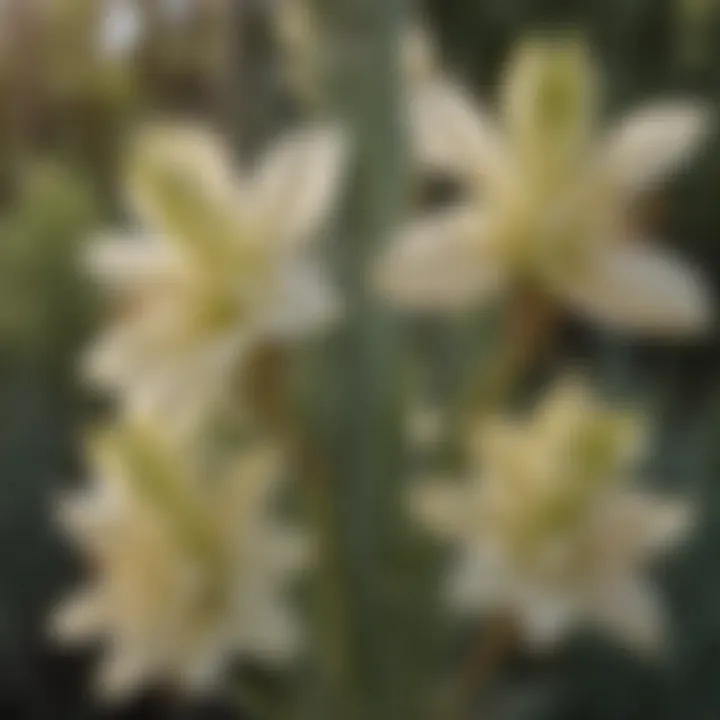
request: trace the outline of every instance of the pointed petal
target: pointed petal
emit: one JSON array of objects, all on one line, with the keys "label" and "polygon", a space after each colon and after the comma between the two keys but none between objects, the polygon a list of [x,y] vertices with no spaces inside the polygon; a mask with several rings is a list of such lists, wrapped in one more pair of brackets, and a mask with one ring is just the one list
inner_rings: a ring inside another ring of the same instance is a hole
[{"label": "pointed petal", "polygon": [[599,93],[599,84],[595,66],[587,46],[580,38],[568,35],[563,40],[537,36],[525,40],[517,46],[511,57],[504,76],[501,103],[503,119],[509,138],[524,168],[528,169],[537,163],[542,167],[558,167],[557,163],[575,165],[586,149],[594,129]]},{"label": "pointed petal", "polygon": [[621,556],[619,560],[629,566],[635,562],[644,560],[647,556],[663,552],[680,542],[690,531],[694,518],[693,510],[689,503],[681,500],[667,498],[637,491],[627,491],[613,498],[606,510],[601,533],[606,537],[605,548],[608,552],[614,549]]},{"label": "pointed petal", "polygon": [[134,285],[169,279],[182,269],[180,262],[169,246],[156,237],[144,235],[140,237],[103,235],[90,244],[85,254],[84,264],[93,278],[112,289],[131,289]]},{"label": "pointed petal", "polygon": [[101,597],[95,589],[88,589],[77,593],[61,603],[50,616],[50,634],[63,642],[74,643],[81,643],[91,639],[101,631],[103,624],[103,605]]},{"label": "pointed petal", "polygon": [[526,590],[519,598],[520,610],[525,640],[530,646],[537,649],[547,649],[557,645],[571,629],[578,620],[578,609],[571,599],[559,596],[555,597],[533,591]]},{"label": "pointed petal", "polygon": [[322,126],[290,133],[280,140],[270,151],[258,170],[255,189],[256,209],[261,223],[266,222],[280,236],[281,240],[292,245],[301,244],[316,234],[332,209],[332,204],[340,187],[345,155],[345,143],[341,132],[336,127]]},{"label": "pointed petal", "polygon": [[453,482],[445,481],[425,482],[412,489],[409,498],[410,511],[415,519],[432,533],[444,538],[455,538],[467,528],[467,489]]},{"label": "pointed petal", "polygon": [[82,361],[82,376],[91,383],[114,389],[121,388],[160,363],[169,360],[183,345],[180,339],[183,326],[182,319],[176,308],[167,303],[163,303],[142,314],[132,317],[126,321],[113,325],[89,346]]},{"label": "pointed petal", "polygon": [[108,486],[93,485],[80,491],[66,493],[59,498],[56,504],[56,515],[59,526],[69,535],[82,544],[91,543],[97,536],[101,532],[117,520],[120,508],[117,495],[109,490]]},{"label": "pointed petal", "polygon": [[331,326],[340,317],[342,310],[340,298],[325,273],[318,267],[309,262],[298,261],[288,265],[283,272],[278,294],[273,300],[263,323],[265,329],[272,337],[292,341],[312,333],[321,331]]},{"label": "pointed petal", "polygon": [[139,420],[162,417],[168,427],[184,436],[191,432],[212,415],[213,410],[222,405],[228,389],[232,385],[232,371],[241,368],[248,346],[246,334],[235,333],[213,339],[184,354],[167,358],[164,364],[148,368],[146,372],[128,379],[126,385],[120,388],[123,407],[129,416]]},{"label": "pointed petal", "polygon": [[501,279],[499,270],[489,248],[490,231],[486,220],[472,208],[446,212],[419,222],[405,230],[381,260],[376,270],[375,280],[378,291],[389,301],[405,309],[423,312],[447,312],[460,311],[488,299],[498,291]]},{"label": "pointed petal", "polygon": [[591,270],[565,282],[560,291],[564,297],[580,314],[618,331],[671,338],[700,334],[710,329],[713,319],[713,304],[708,289],[699,274],[676,254],[659,246],[637,242],[615,244],[597,258]]},{"label": "pointed petal", "polygon": [[97,690],[99,695],[108,702],[121,702],[129,698],[140,690],[143,684],[153,680],[147,660],[139,651],[130,651],[117,649],[106,658],[100,667],[97,679]]},{"label": "pointed petal", "polygon": [[684,102],[652,105],[638,111],[623,120],[607,139],[600,161],[604,170],[621,192],[630,193],[646,190],[688,160],[691,154],[706,135],[710,126],[710,116],[707,108],[700,103]]},{"label": "pointed petal", "polygon": [[465,545],[460,555],[453,562],[448,573],[447,592],[449,605],[459,613],[475,614],[480,611],[505,607],[513,601],[513,585],[503,565],[498,562],[498,558],[479,545]]},{"label": "pointed petal", "polygon": [[303,629],[294,614],[279,598],[270,596],[267,592],[252,592],[245,599],[242,615],[238,614],[240,625],[238,629],[238,644],[241,648],[265,661],[274,663],[287,661],[293,658],[302,647],[304,640]]},{"label": "pointed petal", "polygon": [[117,395],[129,416],[138,419],[162,416],[179,431],[193,426],[207,415],[217,403],[221,403],[232,373],[240,368],[250,343],[256,336],[250,328],[231,329],[226,332],[196,327],[191,316],[179,311],[178,306],[165,308],[157,307],[153,311],[112,327],[90,347],[84,359],[84,376],[92,385]]},{"label": "pointed petal", "polygon": [[654,589],[639,579],[624,578],[613,581],[608,580],[595,595],[593,612],[594,618],[600,627],[618,639],[628,644],[636,651],[643,654],[654,654],[661,650],[665,641],[665,630],[664,613]]},{"label": "pointed petal", "polygon": [[502,136],[492,120],[458,87],[446,81],[425,84],[416,92],[411,109],[412,134],[418,159],[432,169],[451,174],[458,174],[466,178],[478,178],[491,181],[497,178],[506,168],[508,161]]},{"label": "pointed petal", "polygon": [[143,128],[130,145],[126,177],[126,189],[130,205],[142,222],[155,231],[166,231],[170,236],[190,217],[198,212],[206,213],[208,203],[214,207],[223,203],[232,203],[237,190],[237,182],[229,151],[219,136],[198,126],[190,124],[159,122]]}]

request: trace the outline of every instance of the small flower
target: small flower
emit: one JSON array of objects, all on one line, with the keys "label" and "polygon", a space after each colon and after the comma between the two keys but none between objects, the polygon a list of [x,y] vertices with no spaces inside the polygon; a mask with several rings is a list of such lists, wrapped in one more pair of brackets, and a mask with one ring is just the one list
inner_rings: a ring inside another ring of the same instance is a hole
[{"label": "small flower", "polygon": [[443,77],[424,82],[412,93],[411,114],[417,159],[428,168],[458,178],[465,193],[464,201],[409,226],[381,261],[377,283],[388,298],[404,306],[425,311],[456,310],[487,300],[514,284],[534,284],[593,321],[621,330],[654,334],[691,334],[708,328],[712,306],[706,289],[695,271],[672,252],[632,233],[627,206],[642,192],[652,189],[663,177],[683,163],[710,125],[707,110],[697,102],[654,103],[630,116],[597,141],[598,81],[584,45],[574,41],[555,42],[536,40],[521,46],[513,59],[503,84],[501,124],[476,105],[461,88]]},{"label": "small flower", "polygon": [[144,229],[138,236],[100,238],[89,251],[89,268],[110,291],[118,311],[115,322],[90,351],[86,369],[91,380],[119,393],[131,412],[165,412],[165,417],[192,426],[226,392],[247,351],[267,340],[291,340],[327,325],[337,316],[338,303],[309,246],[326,216],[338,183],[341,160],[341,143],[337,133],[325,128],[294,132],[279,142],[257,169],[237,178],[218,139],[195,127],[159,126],[144,132],[135,144],[128,165],[127,188],[130,202]]},{"label": "small flower", "polygon": [[660,498],[628,487],[628,472],[639,456],[645,434],[638,418],[604,407],[577,381],[562,382],[534,412],[528,422],[489,422],[470,443],[472,472],[464,481],[420,486],[412,497],[414,512],[430,531],[457,546],[458,555],[449,577],[449,602],[462,613],[503,608],[515,612],[528,642],[540,646],[551,644],[578,624],[591,622],[643,651],[657,650],[662,644],[663,627],[662,612],[648,580],[641,573],[643,563],[678,540],[689,524],[689,506],[679,501]]},{"label": "small flower", "polygon": [[85,553],[93,574],[87,588],[61,605],[53,618],[53,633],[61,640],[74,643],[104,639],[106,653],[99,677],[99,689],[105,696],[121,699],[152,683],[167,683],[192,691],[210,690],[221,681],[228,662],[239,652],[271,661],[288,659],[298,647],[299,629],[282,596],[283,586],[308,560],[305,539],[272,516],[272,501],[280,478],[278,454],[267,448],[249,450],[219,478],[210,482],[184,452],[151,427],[117,427],[92,439],[89,458],[96,474],[91,486],[62,503],[61,520]]},{"label": "small flower", "polygon": [[98,42],[101,57],[113,59],[125,57],[135,48],[142,34],[142,19],[138,7],[132,2],[128,0],[104,0],[104,5],[100,12],[101,27]]}]

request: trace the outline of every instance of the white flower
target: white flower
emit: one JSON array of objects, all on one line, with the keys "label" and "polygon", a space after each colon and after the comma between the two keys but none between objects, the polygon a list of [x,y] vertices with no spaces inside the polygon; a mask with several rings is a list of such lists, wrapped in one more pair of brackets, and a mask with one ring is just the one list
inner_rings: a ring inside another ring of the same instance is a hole
[{"label": "white flower", "polygon": [[121,699],[151,683],[165,683],[195,692],[208,691],[221,682],[229,661],[240,652],[269,661],[287,660],[297,649],[300,631],[282,595],[285,582],[307,562],[307,547],[302,536],[282,524],[272,515],[272,503],[279,479],[279,457],[268,448],[249,450],[219,478],[205,478],[183,450],[149,427],[121,427],[101,434],[92,442],[90,457],[96,475],[91,486],[63,503],[61,519],[88,558],[92,575],[85,590],[61,604],[53,618],[52,630],[60,640],[76,643],[102,638],[106,652],[99,678],[99,690],[106,696]]},{"label": "white flower", "polygon": [[130,0],[104,0],[104,4],[100,12],[100,36],[98,40],[100,55],[104,58],[115,59],[125,57],[134,49],[142,34],[142,18],[139,10],[135,3]]},{"label": "white flower", "polygon": [[291,340],[329,324],[337,315],[338,303],[309,246],[329,210],[339,179],[342,152],[339,134],[325,127],[291,133],[277,144],[255,170],[237,177],[226,151],[215,136],[193,127],[161,126],[147,130],[135,144],[128,165],[128,193],[143,230],[138,236],[101,238],[90,247],[88,262],[92,272],[111,292],[118,311],[115,323],[90,350],[86,368],[89,379],[119,393],[131,412],[165,412],[165,417],[190,426],[229,388],[247,350],[266,340]]},{"label": "white flower", "polygon": [[649,581],[642,573],[643,565],[655,553],[668,548],[687,528],[690,515],[688,506],[680,501],[665,499],[627,487],[628,471],[639,454],[644,434],[637,418],[602,407],[580,383],[567,381],[559,385],[526,423],[503,421],[488,424],[471,443],[472,472],[464,481],[421,485],[411,497],[417,517],[435,534],[456,546],[457,556],[448,580],[449,602],[462,613],[503,608],[515,612],[528,642],[540,646],[554,643],[578,624],[593,623],[642,651],[658,650],[663,640],[663,615]]},{"label": "white flower", "polygon": [[420,311],[457,310],[487,299],[515,284],[536,284],[579,313],[617,330],[669,335],[693,333],[707,329],[711,319],[711,304],[706,288],[695,271],[673,252],[634,234],[629,225],[628,206],[640,192],[646,192],[686,160],[709,126],[708,112],[699,102],[656,103],[635,112],[598,140],[598,83],[584,45],[574,41],[556,42],[533,40],[519,48],[504,79],[500,119],[494,118],[476,104],[459,86],[441,76],[418,85],[412,93],[411,116],[417,159],[423,166],[458,179],[465,194],[459,204],[409,226],[380,262],[378,286],[394,302]]}]

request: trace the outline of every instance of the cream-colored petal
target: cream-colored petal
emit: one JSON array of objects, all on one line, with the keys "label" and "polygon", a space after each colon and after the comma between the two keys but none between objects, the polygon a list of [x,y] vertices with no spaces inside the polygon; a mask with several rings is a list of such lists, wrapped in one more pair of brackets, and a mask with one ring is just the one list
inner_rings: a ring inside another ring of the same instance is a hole
[{"label": "cream-colored petal", "polygon": [[255,181],[255,211],[261,224],[278,234],[280,243],[296,246],[312,239],[332,211],[332,204],[341,186],[346,150],[342,132],[337,127],[322,126],[292,132],[281,138],[269,152],[258,169]]},{"label": "cream-colored petal", "polygon": [[99,669],[97,680],[97,690],[99,695],[108,702],[121,702],[131,697],[137,692],[152,678],[147,678],[150,671],[148,662],[143,654],[139,649],[131,650],[116,649],[103,661]]},{"label": "cream-colored petal", "polygon": [[611,132],[602,150],[600,161],[603,169],[620,192],[632,194],[647,189],[686,162],[708,132],[711,123],[709,109],[699,102],[681,102],[677,101],[651,105],[637,111],[626,118]]},{"label": "cream-colored petal", "polygon": [[50,617],[50,635],[62,641],[72,643],[83,643],[96,637],[104,628],[105,617],[103,600],[96,588],[89,588],[75,594],[60,604],[53,612]]},{"label": "cream-colored petal", "polygon": [[176,277],[183,269],[176,254],[172,252],[170,246],[157,237],[148,235],[138,237],[121,235],[105,235],[98,238],[88,246],[84,258],[84,264],[91,276],[112,290],[129,290],[148,283],[168,281]]},{"label": "cream-colored petal", "polygon": [[222,404],[231,385],[232,372],[240,369],[248,347],[248,337],[244,334],[229,334],[206,342],[193,351],[170,358],[163,365],[148,368],[147,372],[128,379],[122,388],[121,399],[128,415],[137,419],[161,418],[180,433],[190,432],[211,415],[213,410]]},{"label": "cream-colored petal", "polygon": [[80,542],[91,542],[97,535],[118,522],[122,512],[122,502],[117,492],[115,484],[111,482],[97,484],[83,490],[65,494],[60,497],[56,505],[56,517],[61,528]]},{"label": "cream-colored petal", "polygon": [[592,320],[617,331],[669,338],[697,335],[710,330],[714,316],[713,302],[708,289],[699,273],[677,254],[656,244],[629,242],[612,245],[597,257],[593,266],[585,273],[562,279],[559,289],[561,295],[576,311]]},{"label": "cream-colored petal", "polygon": [[318,267],[309,262],[296,261],[285,267],[281,275],[277,291],[260,323],[264,329],[271,337],[288,340],[296,340],[306,335],[325,330],[338,320],[342,312],[342,306],[340,298],[326,274]]},{"label": "cream-colored petal", "polygon": [[303,629],[294,614],[277,598],[265,593],[249,593],[244,599],[242,610],[238,614],[237,643],[239,647],[264,661],[273,662],[285,662],[295,657],[300,650],[304,641]]},{"label": "cream-colored petal", "polygon": [[129,149],[126,178],[126,189],[130,206],[145,225],[155,231],[174,231],[177,219],[168,217],[169,208],[180,199],[176,194],[180,189],[180,196],[194,196],[193,202],[204,205],[209,202],[215,204],[232,203],[238,188],[230,153],[220,136],[198,126],[186,123],[159,122],[145,127],[136,135]]},{"label": "cream-colored petal", "polygon": [[592,615],[598,626],[639,653],[646,654],[654,654],[662,650],[665,640],[665,622],[663,610],[654,589],[640,579],[631,577],[614,580],[608,578],[602,588],[598,588],[593,598]]},{"label": "cream-colored petal", "polygon": [[502,136],[492,120],[457,86],[446,80],[440,80],[435,82],[422,84],[413,97],[410,114],[413,141],[418,160],[435,170],[490,182],[497,181],[507,169],[509,160]]},{"label": "cream-colored petal", "polygon": [[601,518],[601,523],[599,543],[604,543],[606,552],[616,552],[618,562],[630,566],[651,556],[668,550],[682,540],[689,533],[695,516],[689,502],[653,495],[647,492],[627,491],[610,498],[604,506],[598,508]]},{"label": "cream-colored petal", "polygon": [[488,610],[504,609],[514,605],[513,588],[513,581],[506,567],[487,545],[469,544],[462,547],[460,554],[451,564],[447,580],[447,596],[449,604],[456,612],[474,614]]},{"label": "cream-colored petal", "polygon": [[445,212],[421,221],[407,228],[390,247],[375,268],[375,282],[378,292],[390,302],[408,310],[423,312],[458,312],[490,299],[501,287],[501,271],[490,247],[491,230],[485,217],[471,207]]},{"label": "cream-colored petal", "polygon": [[467,510],[468,488],[455,482],[443,481],[433,481],[420,484],[412,489],[409,496],[409,508],[412,515],[420,524],[432,533],[439,535],[444,538],[456,538],[466,530],[468,525]]},{"label": "cream-colored petal", "polygon": [[578,622],[580,615],[579,608],[571,596],[554,595],[528,589],[520,593],[517,601],[524,638],[529,645],[538,650],[548,649],[557,645],[574,626]]},{"label": "cream-colored petal", "polygon": [[137,419],[163,417],[179,431],[190,428],[203,418],[207,418],[214,405],[221,402],[232,373],[241,368],[246,351],[256,335],[251,328],[231,329],[226,333],[206,332],[199,334],[185,315],[171,306],[166,308],[156,307],[153,312],[119,325],[103,335],[89,348],[84,360],[84,376],[91,384],[117,395],[128,415]]},{"label": "cream-colored petal", "polygon": [[546,173],[575,167],[584,156],[594,129],[599,95],[599,82],[588,46],[578,37],[569,35],[561,39],[552,39],[538,35],[523,41],[515,48],[503,78],[501,103],[502,115],[509,139],[525,171],[536,167]]},{"label": "cream-colored petal", "polygon": [[182,344],[175,341],[179,336],[182,325],[182,315],[170,302],[163,302],[144,313],[125,322],[113,326],[90,345],[82,359],[81,370],[82,376],[91,383],[114,389],[127,383],[133,383],[138,376],[157,366],[158,362],[165,361],[173,357],[173,349],[178,350]]}]

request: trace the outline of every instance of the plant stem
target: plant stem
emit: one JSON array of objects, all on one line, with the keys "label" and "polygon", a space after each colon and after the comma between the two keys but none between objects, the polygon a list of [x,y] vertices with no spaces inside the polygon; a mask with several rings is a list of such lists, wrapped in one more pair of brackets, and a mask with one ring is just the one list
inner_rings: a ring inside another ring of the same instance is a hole
[{"label": "plant stem", "polygon": [[475,698],[482,689],[488,686],[497,672],[517,646],[518,632],[515,620],[512,616],[499,612],[495,617],[491,618],[472,646],[465,662],[450,691],[446,708],[439,715],[438,720],[468,720],[472,717]]},{"label": "plant stem", "polygon": [[547,297],[529,288],[520,288],[510,307],[504,335],[500,340],[499,349],[489,369],[485,372],[469,395],[470,410],[481,414],[485,414],[494,410],[504,401],[531,366],[549,347],[557,317],[555,308]]},{"label": "plant stem", "polygon": [[404,23],[404,0],[326,0],[322,6],[327,36],[333,40],[335,82],[331,93],[350,133],[355,152],[352,184],[341,217],[332,255],[347,309],[343,325],[328,347],[323,393],[327,401],[324,435],[332,481],[328,506],[334,517],[334,534],[324,541],[335,546],[346,590],[344,652],[351,681],[341,717],[356,720],[408,717],[399,675],[403,666],[394,570],[398,554],[402,476],[400,405],[401,346],[395,320],[369,290],[368,278],[380,248],[389,240],[401,218],[406,199],[406,176],[398,49],[398,38]]}]

